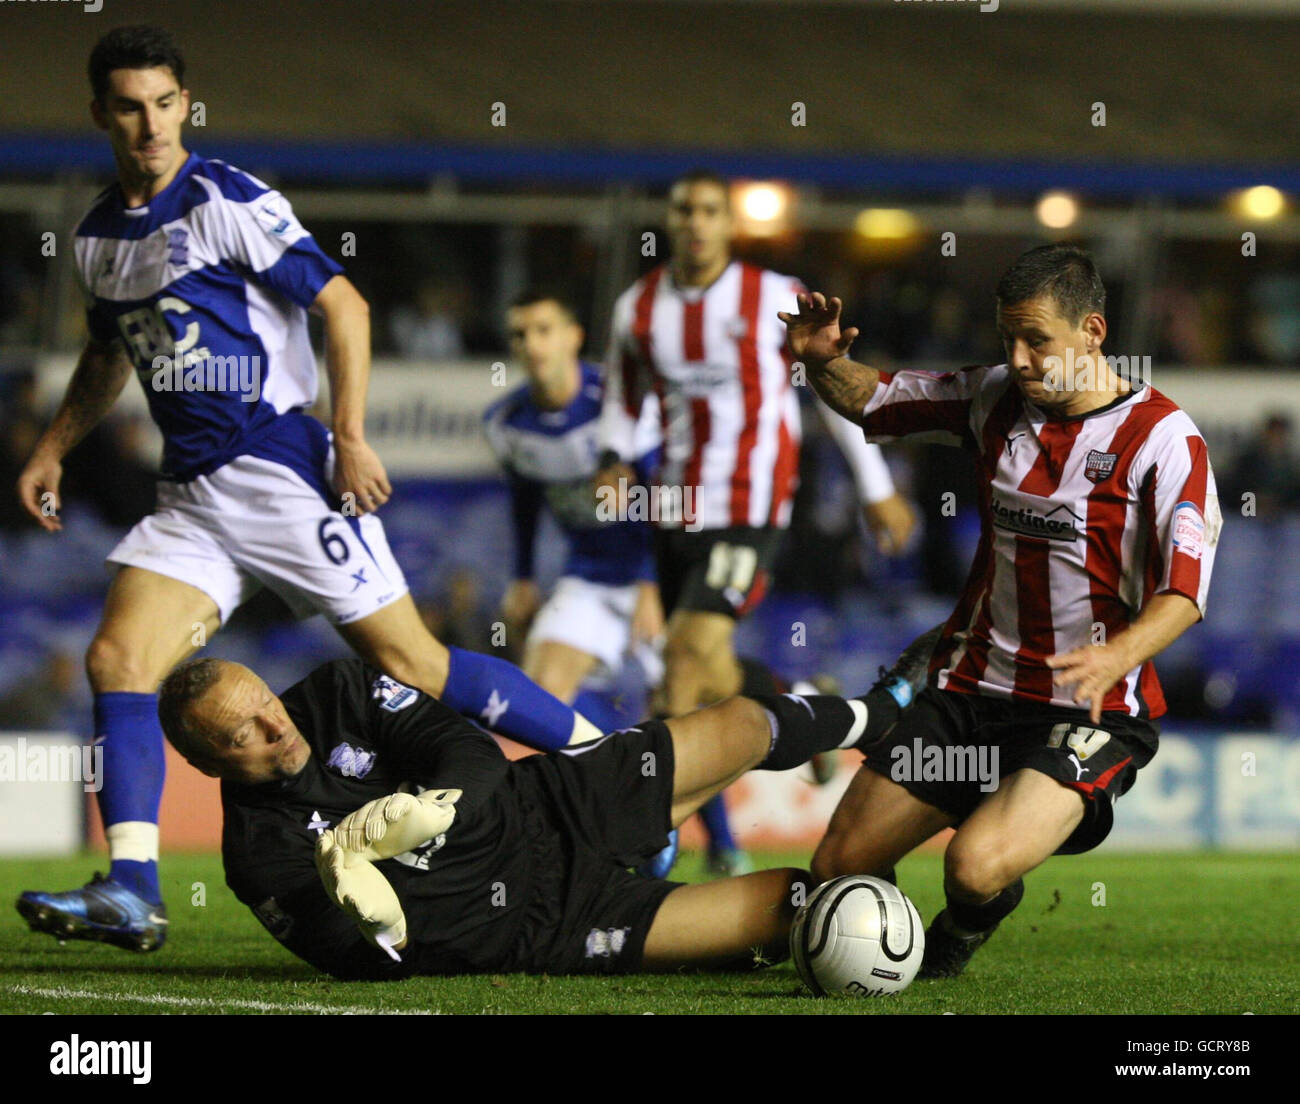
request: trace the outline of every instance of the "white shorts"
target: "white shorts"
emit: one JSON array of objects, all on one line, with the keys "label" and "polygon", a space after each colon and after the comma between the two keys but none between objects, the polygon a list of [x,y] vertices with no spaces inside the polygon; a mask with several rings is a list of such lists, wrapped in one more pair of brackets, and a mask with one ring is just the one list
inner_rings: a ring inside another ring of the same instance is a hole
[{"label": "white shorts", "polygon": [[[334,624],[347,624],[368,616],[406,594],[409,587],[388,546],[381,522],[376,516],[344,517],[296,472],[281,463],[243,455],[209,474],[184,483],[159,482],[157,510],[139,522],[111,552],[107,562],[147,569],[191,585],[214,599],[223,622],[264,584],[282,597],[299,619],[321,612]],[[326,465],[334,465],[332,449]]]},{"label": "white shorts", "polygon": [[636,607],[638,587],[636,583],[623,586],[596,583],[574,576],[563,576],[558,581],[552,594],[535,617],[527,638],[528,645],[544,641],[558,642],[597,657],[608,673],[617,672],[622,666],[629,650],[632,618]]}]

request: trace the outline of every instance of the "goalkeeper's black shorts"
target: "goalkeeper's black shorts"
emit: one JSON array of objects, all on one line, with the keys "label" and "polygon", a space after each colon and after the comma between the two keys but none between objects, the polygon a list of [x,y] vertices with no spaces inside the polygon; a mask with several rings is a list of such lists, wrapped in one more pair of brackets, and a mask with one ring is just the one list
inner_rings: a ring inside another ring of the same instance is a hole
[{"label": "goalkeeper's black shorts", "polygon": [[627,870],[651,858],[666,845],[671,823],[674,759],[671,735],[661,721],[647,721],[632,729],[618,731],[567,753],[533,756],[518,762],[520,792],[538,829],[526,845],[536,848],[538,875],[511,956],[510,969],[552,973],[619,973],[638,970],[646,938],[659,906],[680,883],[645,879]]}]

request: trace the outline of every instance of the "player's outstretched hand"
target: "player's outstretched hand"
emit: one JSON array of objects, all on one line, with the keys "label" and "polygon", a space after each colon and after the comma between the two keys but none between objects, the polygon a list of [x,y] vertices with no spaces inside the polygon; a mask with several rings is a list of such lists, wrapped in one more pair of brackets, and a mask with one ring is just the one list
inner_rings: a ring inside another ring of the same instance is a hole
[{"label": "player's outstretched hand", "polygon": [[846,354],[859,333],[855,326],[841,331],[840,324],[842,301],[835,296],[828,300],[819,292],[797,294],[798,314],[781,311],[777,316],[787,325],[787,340],[791,352],[796,359],[815,367]]},{"label": "player's outstretched hand", "polygon": [[62,473],[62,465],[56,458],[38,452],[31,457],[18,479],[16,489],[23,507],[46,530],[52,532],[62,530],[61,522],[57,515],[62,503],[58,494]]},{"label": "player's outstretched hand", "polygon": [[1090,704],[1090,716],[1094,723],[1100,723],[1104,696],[1133,666],[1126,654],[1115,645],[1087,645],[1068,652],[1051,656],[1046,659],[1047,666],[1057,672],[1055,682],[1065,688],[1074,687],[1072,699],[1076,704]]},{"label": "player's outstretched hand", "polygon": [[360,516],[373,512],[389,500],[392,490],[384,466],[375,452],[366,441],[345,441],[335,438],[335,455],[334,489],[343,501],[343,512]]},{"label": "player's outstretched hand", "polygon": [[338,845],[349,853],[371,862],[389,858],[418,848],[446,832],[455,819],[455,802],[463,795],[460,789],[425,790],[419,795],[396,793],[369,802],[342,820],[333,831]]},{"label": "player's outstretched hand", "polygon": [[318,839],[315,852],[316,867],[331,900],[351,916],[366,939],[396,960],[401,961],[397,951],[404,946],[407,934],[404,912],[395,891],[382,873],[369,862],[341,848],[336,842],[333,831],[325,830]]},{"label": "player's outstretched hand", "polygon": [[908,501],[901,494],[896,493],[890,497],[864,506],[864,517],[881,553],[888,556],[898,556],[904,552],[916,527],[916,515]]}]

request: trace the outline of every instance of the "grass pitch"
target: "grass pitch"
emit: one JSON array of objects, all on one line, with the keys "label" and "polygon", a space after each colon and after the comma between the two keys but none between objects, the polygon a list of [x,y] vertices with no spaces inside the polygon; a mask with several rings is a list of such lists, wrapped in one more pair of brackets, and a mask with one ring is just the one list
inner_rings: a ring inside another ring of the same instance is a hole
[{"label": "grass pitch", "polygon": [[[1294,855],[1190,854],[1133,855],[1102,854],[1052,860],[1028,876],[1025,900],[958,980],[918,981],[898,997],[872,1000],[817,999],[806,994],[790,963],[740,974],[692,974],[613,977],[482,976],[383,983],[341,983],[317,974],[277,945],[226,887],[215,855],[171,854],[163,862],[164,889],[171,920],[169,943],[158,953],[138,955],[100,944],[75,942],[60,946],[50,937],[29,932],[11,905],[23,888],[62,889],[83,883],[104,857],[0,862],[0,1013],[247,1014],[355,1012],[558,1013],[974,1014],[979,1013],[1272,1013],[1300,1011],[1300,943],[1295,938],[1294,907],[1300,896],[1300,865]],[[940,857],[921,853],[900,865],[900,883],[928,922],[942,903]],[[681,881],[699,877],[699,856],[685,854],[673,876]],[[759,865],[803,865],[807,855],[760,854]]]}]

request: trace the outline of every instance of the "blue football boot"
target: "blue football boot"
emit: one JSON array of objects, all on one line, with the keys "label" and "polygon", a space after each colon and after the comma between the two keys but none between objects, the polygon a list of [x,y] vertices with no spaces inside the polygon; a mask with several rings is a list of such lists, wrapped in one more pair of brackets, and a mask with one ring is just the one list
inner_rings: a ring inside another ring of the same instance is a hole
[{"label": "blue football boot", "polygon": [[666,879],[678,857],[679,837],[677,829],[673,829],[669,832],[667,845],[651,859],[636,867],[636,873],[645,878],[657,880]]},{"label": "blue football boot", "polygon": [[15,905],[32,931],[50,933],[61,942],[73,939],[101,941],[130,950],[144,952],[158,950],[165,941],[168,921],[165,906],[150,903],[112,878],[96,873],[90,883],[80,889],[61,893],[23,892]]},{"label": "blue football boot", "polygon": [[727,848],[718,848],[710,847],[706,860],[706,871],[710,878],[726,878],[742,876],[754,872],[755,868],[751,857],[742,849],[733,847]]}]

